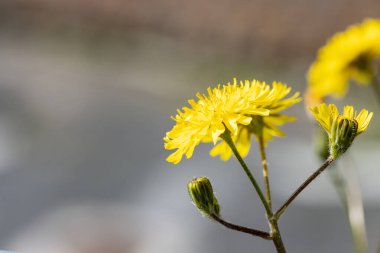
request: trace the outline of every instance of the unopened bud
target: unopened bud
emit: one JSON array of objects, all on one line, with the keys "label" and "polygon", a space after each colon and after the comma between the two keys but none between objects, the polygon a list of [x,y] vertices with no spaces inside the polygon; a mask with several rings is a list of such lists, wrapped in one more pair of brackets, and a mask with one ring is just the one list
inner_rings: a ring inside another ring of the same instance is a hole
[{"label": "unopened bud", "polygon": [[357,134],[358,126],[358,122],[354,119],[349,119],[342,116],[338,116],[333,122],[331,127],[332,131],[329,137],[329,144],[330,154],[334,159],[345,152],[349,148]]},{"label": "unopened bud", "polygon": [[193,203],[204,216],[209,218],[215,215],[219,217],[220,207],[216,198],[214,194],[212,186],[208,178],[204,177],[200,177],[192,180],[188,183],[188,191]]}]

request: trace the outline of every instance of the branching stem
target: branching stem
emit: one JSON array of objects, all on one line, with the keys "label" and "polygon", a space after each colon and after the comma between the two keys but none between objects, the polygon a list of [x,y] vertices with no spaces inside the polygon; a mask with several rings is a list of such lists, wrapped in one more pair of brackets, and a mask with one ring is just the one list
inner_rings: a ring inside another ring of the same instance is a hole
[{"label": "branching stem", "polygon": [[221,136],[223,139],[229,146],[237,159],[241,165],[246,174],[250,180],[262,203],[266,211],[268,217],[272,217],[274,215],[273,214],[265,198],[263,193],[258,184],[256,180],[246,164],[238,151],[232,139],[229,131],[227,131],[222,135]]}]

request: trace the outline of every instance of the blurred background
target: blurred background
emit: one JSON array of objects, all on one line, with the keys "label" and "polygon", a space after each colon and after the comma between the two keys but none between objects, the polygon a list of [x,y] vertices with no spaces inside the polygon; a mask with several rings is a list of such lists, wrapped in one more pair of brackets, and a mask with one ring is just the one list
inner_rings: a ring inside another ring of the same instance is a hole
[{"label": "blurred background", "polygon": [[[380,17],[380,2],[376,0],[289,0],[221,0],[217,1],[131,0],[92,1],[88,0],[1,0],[0,5],[0,248],[28,253],[159,253],[163,252],[184,253],[275,252],[272,243],[224,229],[200,216],[187,195],[186,183],[195,176],[208,176],[213,183],[225,218],[235,223],[267,230],[263,210],[247,179],[234,159],[226,163],[208,156],[211,145],[199,145],[192,159],[175,166],[164,161],[170,152],[164,151],[162,137],[175,123],[169,118],[199,91],[204,92],[208,86],[228,82],[233,78],[283,81],[302,93],[306,87],[305,74],[317,51],[332,34],[368,17]],[[336,193],[325,173],[304,192],[282,217],[280,225],[288,252],[354,252],[347,222]],[[279,207],[289,194],[320,165],[312,146],[313,125],[309,120],[301,103],[288,110],[288,114],[297,116],[299,120],[284,127],[288,137],[269,143],[268,155],[275,207]],[[380,111],[371,90],[351,85],[349,95],[342,104],[351,103],[360,108],[365,107],[376,113],[367,133],[360,137],[338,165],[357,164],[364,199],[370,252],[375,252],[380,236],[380,173],[378,169],[380,136]],[[254,146],[248,161],[259,169],[258,147]]]}]

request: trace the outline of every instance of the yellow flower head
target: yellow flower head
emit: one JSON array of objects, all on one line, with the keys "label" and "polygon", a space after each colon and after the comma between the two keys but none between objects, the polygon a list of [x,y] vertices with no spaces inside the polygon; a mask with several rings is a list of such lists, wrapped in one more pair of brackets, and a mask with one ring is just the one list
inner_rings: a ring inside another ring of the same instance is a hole
[{"label": "yellow flower head", "polygon": [[375,71],[374,62],[376,58],[380,57],[380,20],[374,19],[366,19],[363,23],[351,26],[346,31],[338,33],[331,38],[325,46],[320,49],[316,60],[311,66],[308,73],[308,97],[314,97],[309,101],[317,101],[329,95],[333,95],[336,97],[342,97],[346,93],[349,79],[353,79],[360,84],[368,84],[373,76]]},{"label": "yellow flower head", "polygon": [[269,110],[265,108],[259,107],[268,95],[270,91],[268,87],[261,85],[253,85],[249,82],[245,82],[238,85],[235,79],[233,84],[220,85],[216,88],[208,88],[208,95],[197,93],[198,101],[190,100],[188,101],[191,107],[183,107],[182,110],[178,110],[176,116],[171,118],[177,123],[164,137],[165,147],[167,150],[178,149],[168,157],[167,161],[175,164],[179,163],[185,154],[188,159],[192,156],[194,149],[201,141],[206,142],[212,141],[216,143],[220,135],[224,133],[228,129],[233,135],[237,135],[238,131],[238,125],[249,125],[252,119],[250,115],[260,115],[265,116],[269,114]]},{"label": "yellow flower head", "polygon": [[[284,97],[290,91],[281,84],[277,84],[271,89],[269,85],[255,80],[251,81],[245,80],[238,83],[235,78],[233,84],[220,85],[216,88],[208,88],[208,95],[197,94],[198,101],[189,100],[190,107],[183,107],[182,110],[178,110],[176,116],[171,118],[177,123],[164,137],[164,147],[169,150],[176,149],[166,160],[176,164],[181,161],[183,155],[190,159],[196,146],[201,142],[213,142],[215,145],[219,138],[225,131],[229,131],[233,139],[236,140],[237,136],[241,136],[241,126],[247,126],[251,124],[254,116],[266,116],[270,115],[271,111],[276,112],[290,106],[293,102],[288,99],[276,102],[279,97]],[[229,150],[231,148],[225,147]]]},{"label": "yellow flower head", "polygon": [[[248,153],[250,149],[252,136],[258,137],[259,135],[263,135],[264,145],[275,136],[276,137],[282,137],[286,134],[277,127],[289,122],[293,121],[297,118],[284,115],[280,115],[279,112],[301,101],[301,99],[298,92],[288,98],[284,98],[291,92],[291,88],[286,86],[287,85],[277,82],[273,82],[271,87],[264,82],[255,81],[257,86],[257,84],[262,85],[270,89],[270,92],[266,98],[266,100],[259,106],[270,110],[269,115],[265,116],[253,116],[253,120],[247,125],[240,125],[237,135],[231,136],[241,156],[245,157]],[[215,156],[219,155],[222,160],[228,160],[232,155],[232,151],[226,142],[222,141],[211,150],[210,155]]]},{"label": "yellow flower head", "polygon": [[366,130],[373,115],[373,113],[363,109],[358,113],[354,109],[352,106],[345,106],[343,110],[343,114],[341,116],[337,108],[334,104],[326,105],[324,103],[318,106],[310,107],[311,112],[313,113],[316,119],[322,127],[327,133],[329,138],[329,143],[330,155],[335,158],[346,151],[351,144],[355,137],[360,134]]}]

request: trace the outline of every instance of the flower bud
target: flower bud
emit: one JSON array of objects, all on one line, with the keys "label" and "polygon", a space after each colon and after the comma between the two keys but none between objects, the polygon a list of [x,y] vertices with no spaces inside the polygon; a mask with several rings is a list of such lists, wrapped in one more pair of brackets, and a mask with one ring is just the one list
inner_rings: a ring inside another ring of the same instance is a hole
[{"label": "flower bud", "polygon": [[210,218],[214,215],[219,216],[220,207],[216,198],[214,194],[212,186],[208,178],[204,177],[198,177],[200,178],[195,178],[188,183],[188,191],[193,203],[204,216]]},{"label": "flower bud", "polygon": [[331,133],[329,139],[329,144],[330,154],[334,159],[345,152],[349,148],[357,134],[358,126],[358,122],[354,119],[349,119],[343,116],[339,116],[332,122]]}]

